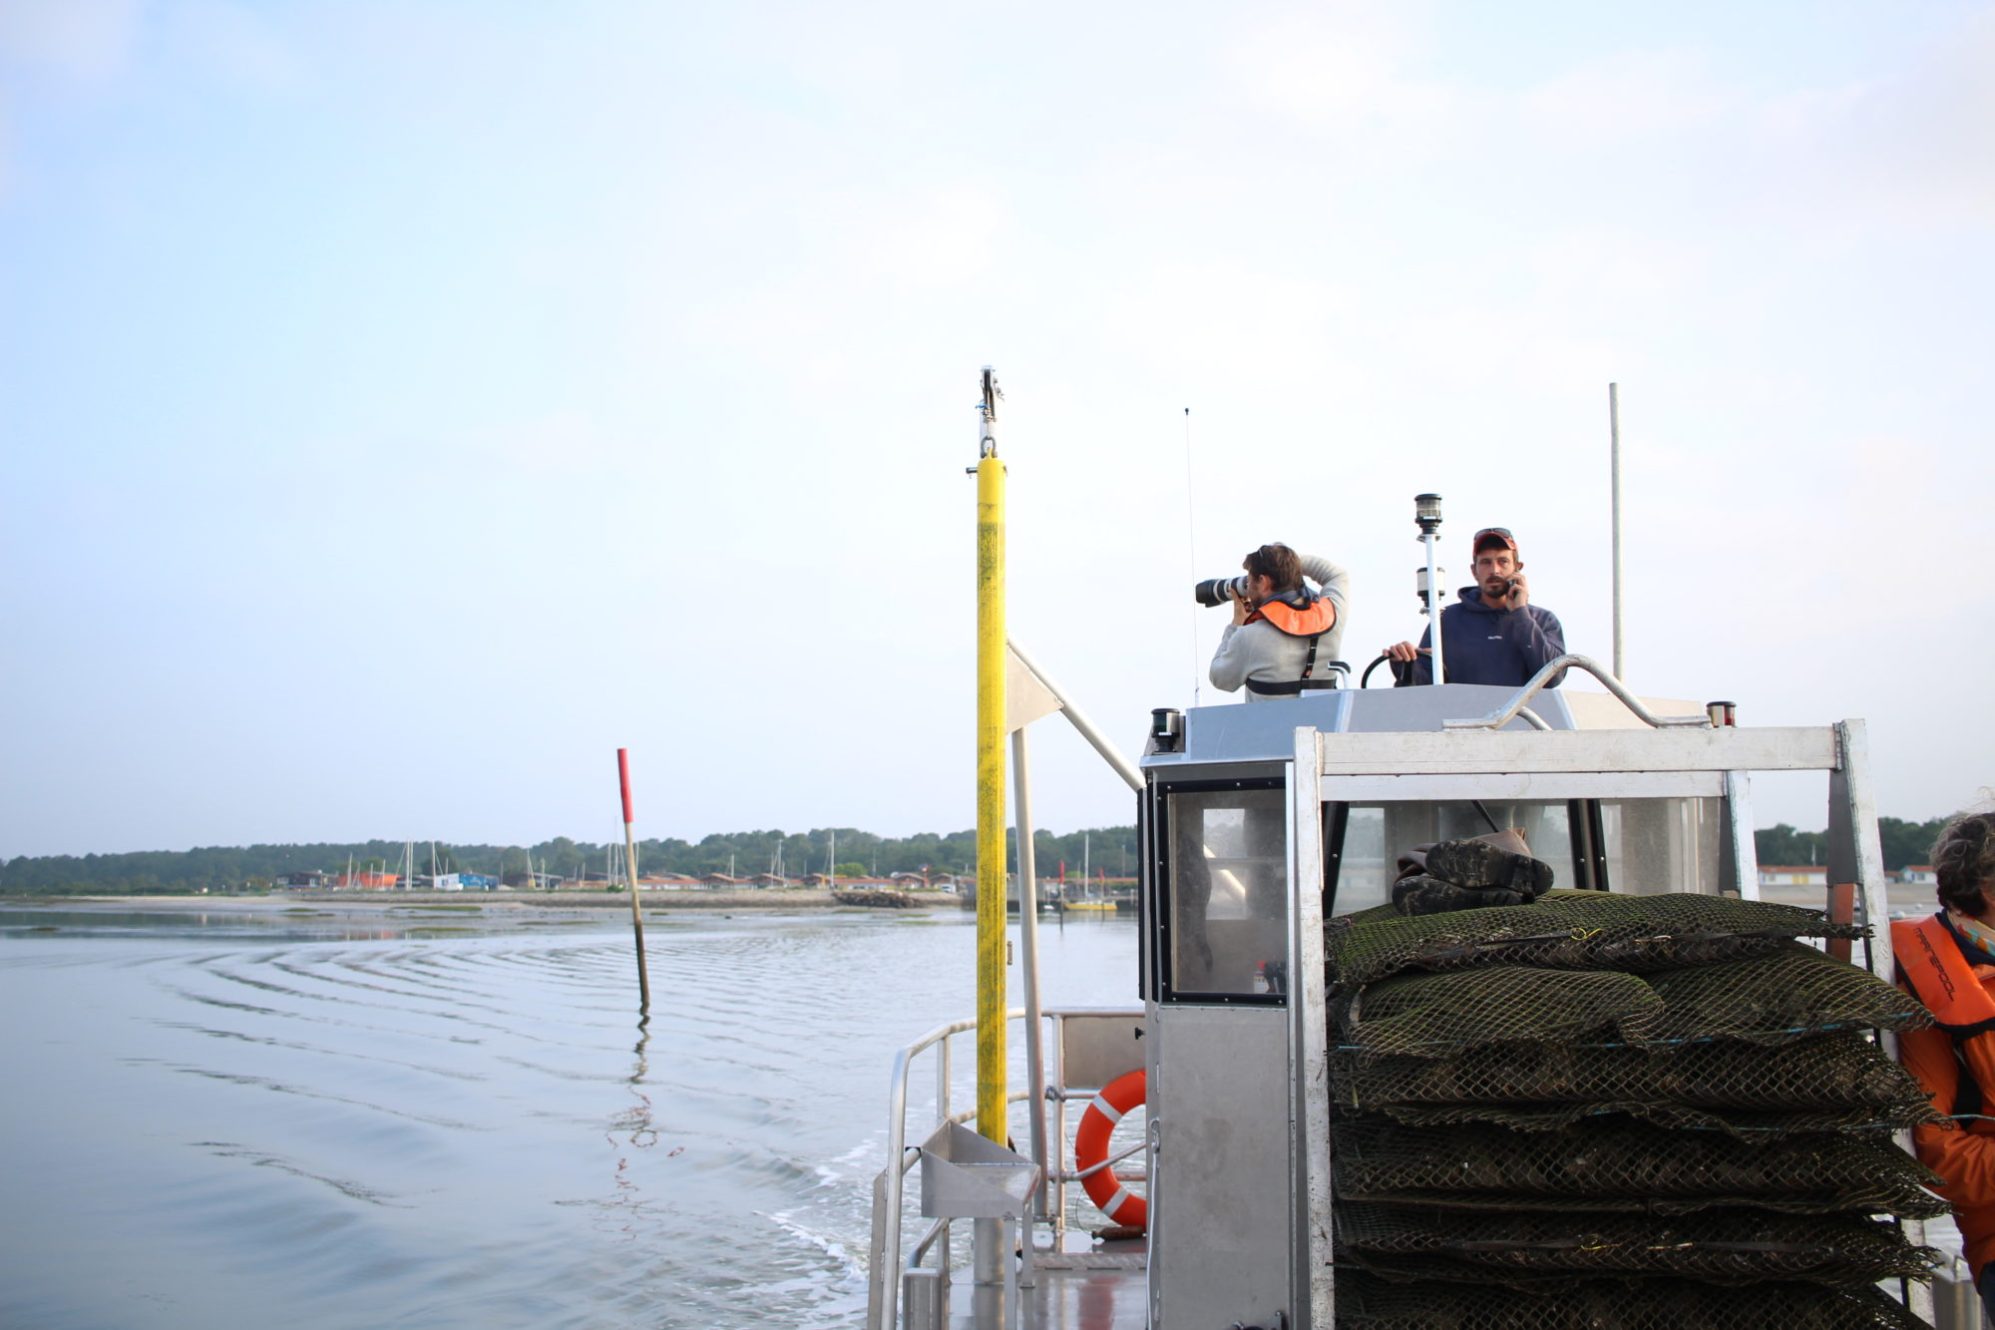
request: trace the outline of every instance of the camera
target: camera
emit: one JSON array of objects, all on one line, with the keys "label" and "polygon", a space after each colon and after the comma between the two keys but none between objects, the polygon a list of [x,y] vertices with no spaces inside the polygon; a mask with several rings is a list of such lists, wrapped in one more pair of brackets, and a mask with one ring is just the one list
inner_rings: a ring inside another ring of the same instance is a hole
[{"label": "camera", "polygon": [[1229,578],[1215,578],[1196,583],[1194,587],[1194,597],[1199,606],[1214,607],[1224,604],[1237,597],[1244,597],[1248,590],[1248,577],[1243,573]]}]

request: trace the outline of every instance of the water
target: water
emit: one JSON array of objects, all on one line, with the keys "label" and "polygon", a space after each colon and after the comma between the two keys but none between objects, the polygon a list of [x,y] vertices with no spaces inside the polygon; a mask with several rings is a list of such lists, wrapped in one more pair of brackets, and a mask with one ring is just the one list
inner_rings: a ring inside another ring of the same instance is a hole
[{"label": "water", "polygon": [[[507,921],[451,913],[321,917],[271,908],[257,915],[0,910],[0,1052],[10,1073],[0,1112],[8,1165],[0,1173],[0,1325],[44,1327],[375,1326],[855,1326],[863,1319],[870,1177],[883,1165],[887,1078],[893,1051],[940,1022],[973,1014],[973,925],[965,915],[674,916],[647,922],[655,1010],[647,1032],[638,1030],[628,919],[610,913],[565,920],[525,910]],[[1114,917],[1041,926],[1048,1005],[1134,1005],[1135,926]]]}]

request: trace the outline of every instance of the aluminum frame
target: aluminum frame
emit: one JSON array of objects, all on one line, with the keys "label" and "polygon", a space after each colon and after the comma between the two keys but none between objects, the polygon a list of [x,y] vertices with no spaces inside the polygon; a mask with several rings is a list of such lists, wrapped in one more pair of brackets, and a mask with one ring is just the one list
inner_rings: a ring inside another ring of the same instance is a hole
[{"label": "aluminum frame", "polygon": [[[1291,857],[1296,883],[1321,882],[1323,807],[1331,803],[1427,800],[1452,797],[1621,798],[1723,796],[1731,840],[1727,864],[1740,895],[1757,898],[1757,864],[1750,823],[1751,771],[1824,771],[1829,783],[1829,881],[1855,883],[1861,921],[1873,929],[1862,959],[1867,970],[1889,981],[1891,972],[1886,886],[1869,775],[1864,721],[1846,720],[1828,726],[1751,729],[1678,726],[1644,730],[1529,732],[1466,729],[1432,732],[1334,734],[1304,726],[1295,730]],[[1297,1275],[1295,1330],[1328,1330],[1334,1323],[1329,1131],[1332,1108],[1324,1065],[1327,1016],[1320,987],[1291,1005],[1297,1106],[1292,1154],[1298,1165],[1291,1238]],[[1321,971],[1321,894],[1299,889],[1292,903],[1291,973],[1309,974],[1306,933],[1316,937],[1314,973]],[[1904,1291],[1912,1312],[1931,1317],[1931,1290],[1915,1284]],[[1885,1047],[1895,1055],[1895,1040],[1885,1035]]]}]

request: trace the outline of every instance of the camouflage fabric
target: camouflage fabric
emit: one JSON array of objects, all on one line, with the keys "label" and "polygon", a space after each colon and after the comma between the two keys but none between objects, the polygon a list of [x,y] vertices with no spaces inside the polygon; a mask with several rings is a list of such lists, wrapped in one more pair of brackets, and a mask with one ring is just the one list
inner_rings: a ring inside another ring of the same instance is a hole
[{"label": "camouflage fabric", "polygon": [[1551,887],[1555,876],[1552,866],[1531,856],[1522,833],[1514,828],[1482,836],[1421,845],[1399,854],[1400,876],[1390,892],[1393,906],[1401,915],[1429,915],[1459,910],[1523,904],[1533,901]]},{"label": "camouflage fabric", "polygon": [[1516,889],[1496,887],[1463,887],[1426,874],[1401,879],[1393,885],[1391,895],[1394,908],[1402,915],[1417,916],[1479,908],[1527,904],[1534,898]]},{"label": "camouflage fabric", "polygon": [[1513,850],[1488,838],[1442,841],[1427,851],[1427,874],[1466,887],[1500,887],[1521,891],[1534,899],[1552,886],[1555,874],[1551,865],[1523,851]]}]

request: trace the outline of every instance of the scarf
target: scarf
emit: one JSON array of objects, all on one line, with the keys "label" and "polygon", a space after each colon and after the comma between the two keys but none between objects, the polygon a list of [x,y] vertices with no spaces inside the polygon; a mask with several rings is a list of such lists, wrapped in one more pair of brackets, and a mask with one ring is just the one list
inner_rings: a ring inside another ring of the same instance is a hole
[{"label": "scarf", "polygon": [[1961,944],[1963,953],[1971,964],[1995,965],[1995,927],[1968,916],[1949,909],[1944,912],[1944,920]]}]

